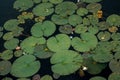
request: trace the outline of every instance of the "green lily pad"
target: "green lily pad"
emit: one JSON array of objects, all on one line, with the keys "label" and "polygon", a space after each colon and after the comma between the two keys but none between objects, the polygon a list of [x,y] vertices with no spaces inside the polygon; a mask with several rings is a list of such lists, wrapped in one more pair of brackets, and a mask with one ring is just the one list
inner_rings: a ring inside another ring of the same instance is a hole
[{"label": "green lily pad", "polygon": [[81,0],[81,2],[92,3],[99,2],[103,0]]},{"label": "green lily pad", "polygon": [[49,1],[50,0],[42,0],[43,3],[45,3]]},{"label": "green lily pad", "polygon": [[4,26],[5,30],[9,31],[13,31],[16,27],[18,27],[19,22],[18,21],[17,19],[11,19],[9,20],[4,23]]},{"label": "green lily pad", "polygon": [[84,33],[83,33],[79,36],[81,36],[81,38],[75,37],[72,39],[72,45],[75,50],[82,52],[90,51],[90,50],[95,48],[98,42],[98,41],[95,35],[88,32]]},{"label": "green lily pad", "polygon": [[62,0],[50,0],[48,1],[54,4],[58,4],[64,1]]},{"label": "green lily pad", "polygon": [[107,24],[108,22],[110,26],[119,26],[120,24],[120,16],[116,14],[111,14],[113,15],[108,16],[106,20]]},{"label": "green lily pad", "polygon": [[13,80],[13,79],[9,77],[5,77],[1,80]]},{"label": "green lily pad", "polygon": [[73,30],[71,25],[62,25],[64,26],[60,26],[59,29],[60,32],[66,34],[70,34],[74,31]]},{"label": "green lily pad", "polygon": [[24,78],[19,78],[16,80],[30,80],[32,79]]},{"label": "green lily pad", "polygon": [[17,38],[13,38],[9,40],[8,40],[4,43],[4,47],[7,49],[11,50],[15,49],[18,45],[19,41]]},{"label": "green lily pad", "polygon": [[38,43],[38,45],[41,44],[45,44],[46,41],[45,38],[41,37],[42,38],[38,38],[31,36],[23,40],[21,44],[20,45],[21,49],[28,54],[33,54],[35,47]]},{"label": "green lily pad", "polygon": [[5,75],[9,73],[11,69],[11,62],[9,61],[0,61],[0,75]]},{"label": "green lily pad", "polygon": [[120,52],[116,52],[114,55],[114,57],[117,61],[118,60],[120,59]]},{"label": "green lily pad", "polygon": [[97,11],[101,10],[102,7],[100,3],[92,3],[90,4],[89,4],[85,7],[87,8],[89,12],[96,13],[97,13]]},{"label": "green lily pad", "polygon": [[45,59],[51,57],[53,54],[53,52],[48,49],[46,45],[47,44],[42,44],[44,45],[36,45],[34,51],[34,55],[39,58],[41,59]]},{"label": "green lily pad", "polygon": [[120,73],[116,72],[112,73],[111,73],[108,78],[108,80],[120,80]]},{"label": "green lily pad", "polygon": [[93,26],[96,26],[98,24],[99,20],[97,16],[91,15],[89,15],[87,16],[90,22]]},{"label": "green lily pad", "polygon": [[63,16],[59,15],[53,14],[51,18],[51,19],[55,24],[59,25],[63,25],[68,23],[68,17]]},{"label": "green lily pad", "polygon": [[[120,60],[117,61],[116,59],[112,59],[109,63],[109,67],[112,72],[119,72],[120,74]],[[119,55],[119,57],[120,57],[120,56]]]},{"label": "green lily pad", "polygon": [[53,4],[51,3],[42,3],[40,4],[39,4],[35,7],[33,8],[32,12],[37,16],[46,16],[51,15],[54,11]]},{"label": "green lily pad", "polygon": [[21,35],[23,33],[21,32],[25,30],[21,27],[16,27],[12,32],[15,37],[17,37]]},{"label": "green lily pad", "polygon": [[88,18],[84,17],[83,20],[83,24],[87,26],[90,25],[90,22]]},{"label": "green lily pad", "polygon": [[120,33],[116,32],[118,33],[113,33],[111,36],[112,39],[115,40],[120,40]]},{"label": "green lily pad", "polygon": [[100,76],[96,76],[89,79],[90,80],[108,80],[105,78]]},{"label": "green lily pad", "polygon": [[105,70],[106,64],[102,64],[97,62],[92,59],[92,56],[90,56],[86,58],[85,56],[84,60],[83,65],[87,67],[88,68],[87,72],[90,74],[94,75],[99,74],[104,68]]},{"label": "green lily pad", "polygon": [[43,35],[47,37],[51,35],[55,32],[56,28],[56,26],[53,22],[49,21],[45,21],[42,23],[40,22],[35,24],[35,26],[34,24],[32,28],[31,29],[31,34],[35,37],[42,37]]},{"label": "green lily pad", "polygon": [[99,33],[98,32],[99,30],[97,26],[89,26],[88,29],[89,32],[93,34]]},{"label": "green lily pad", "polygon": [[62,75],[68,75],[75,72],[77,70],[81,67],[81,64],[83,60],[81,56],[81,55],[74,51],[70,50],[62,50],[57,52],[51,57],[50,61],[52,65],[52,71],[55,73]]},{"label": "green lily pad", "polygon": [[45,75],[39,80],[53,80],[53,78],[49,75]]},{"label": "green lily pad", "polygon": [[109,28],[109,24],[107,22],[103,21],[102,21],[98,23],[98,26],[99,30],[105,30]]},{"label": "green lily pad", "polygon": [[97,35],[98,39],[102,41],[106,41],[110,40],[111,36],[111,34],[107,31],[103,31],[105,32],[99,32]]},{"label": "green lily pad", "polygon": [[59,4],[55,7],[55,13],[65,16],[68,15],[73,15],[71,14],[75,13],[76,8],[77,10],[77,5],[75,3],[68,1],[64,1],[66,2],[63,2]]},{"label": "green lily pad", "polygon": [[88,29],[88,27],[83,24],[80,24],[76,26],[75,29],[75,33],[81,34],[79,33],[85,33]]},{"label": "green lily pad", "polygon": [[14,56],[17,57],[18,57],[22,56],[23,52],[22,50],[18,50],[14,52]]},{"label": "green lily pad", "polygon": [[67,50],[70,46],[71,41],[68,35],[64,34],[60,34],[56,35],[54,38],[54,36],[49,38],[47,41],[47,46],[51,51],[55,52],[63,50]]},{"label": "green lily pad", "polygon": [[40,0],[33,0],[34,3],[40,3],[42,1]]},{"label": "green lily pad", "polygon": [[7,50],[3,51],[0,55],[0,58],[4,60],[10,60],[13,56],[13,51],[9,50]]},{"label": "green lily pad", "polygon": [[10,73],[14,76],[17,77],[28,77],[34,75],[36,73],[37,73],[40,68],[40,62],[37,60],[36,59],[33,55],[25,55],[23,56],[22,56],[17,59],[13,62],[12,68]]},{"label": "green lily pad", "polygon": [[14,37],[12,32],[8,32],[4,34],[3,37],[4,40],[9,40],[13,38]]},{"label": "green lily pad", "polygon": [[34,5],[32,0],[16,0],[13,5],[13,9],[14,7],[15,9],[21,11],[19,12],[24,11],[30,8]]},{"label": "green lily pad", "polygon": [[81,8],[77,9],[77,14],[81,16],[84,16],[88,14],[88,10],[85,8]]},{"label": "green lily pad", "polygon": [[69,16],[68,21],[70,25],[75,26],[78,24],[82,23],[82,17],[78,15],[74,15],[76,14]]}]

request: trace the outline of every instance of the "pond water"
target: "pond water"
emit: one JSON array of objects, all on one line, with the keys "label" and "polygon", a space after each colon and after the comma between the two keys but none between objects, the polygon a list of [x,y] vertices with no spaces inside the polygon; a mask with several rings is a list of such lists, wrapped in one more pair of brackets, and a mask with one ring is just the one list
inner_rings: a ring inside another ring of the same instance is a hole
[{"label": "pond water", "polygon": [[[16,18],[20,13],[14,9],[13,10],[13,5],[11,4],[13,4],[15,0],[0,0],[0,26],[2,27],[3,25],[7,20]],[[120,15],[120,0],[103,0],[101,3],[103,8],[102,9],[104,13],[105,18],[106,17],[112,14],[116,14]],[[91,75],[86,72],[85,71],[85,75],[84,77],[80,77],[78,73],[79,72],[74,73],[72,74],[67,76],[63,76],[56,80],[90,80],[88,79],[94,76],[97,76],[95,75]],[[51,63],[50,65],[49,59],[41,59],[40,61],[42,65],[40,71],[37,73],[40,74],[42,76],[47,74],[52,75],[51,68],[50,69]],[[106,68],[99,74],[97,75],[102,76],[107,78],[111,72],[111,71],[108,67]],[[28,21],[25,25],[27,26],[26,31],[27,33],[27,29],[29,33],[29,29],[28,27],[32,25],[33,25],[34,22],[30,21],[30,22]],[[1,38],[0,40],[0,52],[2,52],[4,50],[3,45],[2,43],[4,42]],[[5,76],[1,76],[0,74],[0,80],[5,77],[10,77],[14,79],[12,80],[16,80],[17,79],[9,74]],[[75,0],[67,0],[69,1],[78,2]],[[21,40],[25,38],[26,37],[20,37]],[[13,59],[10,61],[12,62],[15,60]],[[1,58],[0,60],[1,62]],[[57,35],[57,32],[56,33]]]}]

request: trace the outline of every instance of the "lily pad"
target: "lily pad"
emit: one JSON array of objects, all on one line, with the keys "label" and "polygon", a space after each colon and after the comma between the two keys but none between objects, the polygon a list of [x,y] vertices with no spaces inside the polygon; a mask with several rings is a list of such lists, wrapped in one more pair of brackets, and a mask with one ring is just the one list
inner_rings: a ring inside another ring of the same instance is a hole
[{"label": "lily pad", "polygon": [[42,3],[40,4],[39,4],[35,7],[33,8],[32,12],[37,16],[46,16],[51,15],[54,11],[53,4],[51,3]]},{"label": "lily pad", "polygon": [[70,25],[75,26],[78,24],[82,23],[82,17],[78,15],[74,15],[76,14],[69,16],[68,21]]},{"label": "lily pad", "polygon": [[58,4],[64,1],[62,0],[49,0],[50,2],[54,4]]},{"label": "lily pad", "polygon": [[47,46],[51,51],[55,52],[63,50],[66,50],[70,47],[71,41],[68,35],[64,34],[60,34],[56,35],[54,38],[54,36],[49,38],[47,41]]},{"label": "lily pad", "polygon": [[117,61],[116,59],[112,59],[109,63],[109,67],[112,72],[119,72],[120,74],[120,60]]},{"label": "lily pad", "polygon": [[59,15],[53,14],[55,15],[52,15],[51,19],[55,24],[59,25],[63,25],[68,23],[68,17]]},{"label": "lily pad", "polygon": [[76,26],[75,29],[75,33],[81,34],[79,33],[85,33],[88,29],[88,27],[83,24],[80,24]]},{"label": "lily pad", "polygon": [[90,25],[90,22],[88,18],[84,17],[83,20],[83,24],[87,26]]},{"label": "lily pad", "polygon": [[46,36],[47,37],[51,35],[55,32],[56,28],[56,26],[53,22],[49,21],[45,21],[42,23],[40,22],[35,24],[35,26],[34,24],[32,28],[31,29],[31,34],[35,37],[39,37]]},{"label": "lily pad", "polygon": [[0,55],[0,58],[4,60],[10,60],[13,56],[13,51],[11,50],[7,50],[3,51]]},{"label": "lily pad", "polygon": [[90,51],[90,50],[95,48],[98,42],[98,41],[95,35],[88,32],[84,33],[83,33],[79,36],[82,38],[74,37],[72,40],[72,45],[75,50],[82,52]]},{"label": "lily pad", "polygon": [[114,55],[114,58],[119,61],[120,59],[120,52],[116,52]]},{"label": "lily pad", "polygon": [[81,16],[84,16],[88,14],[88,10],[85,8],[81,8],[77,9],[77,14]]},{"label": "lily pad", "polygon": [[9,73],[11,69],[11,62],[9,61],[0,61],[0,75],[5,75]]},{"label": "lily pad", "polygon": [[111,36],[112,39],[115,40],[120,40],[120,33],[116,32],[118,33],[113,33]]},{"label": "lily pad", "polygon": [[41,2],[41,0],[33,0],[34,4],[35,2],[36,4]]},{"label": "lily pad", "polygon": [[9,40],[13,38],[14,37],[12,32],[8,32],[4,34],[3,37],[4,40]]},{"label": "lily pad", "polygon": [[1,80],[13,80],[13,79],[9,77],[5,77]]},{"label": "lily pad", "polygon": [[101,10],[102,7],[100,3],[92,3],[90,4],[89,4],[85,7],[87,8],[89,12],[96,13],[97,13],[97,11]]},{"label": "lily pad", "polygon": [[120,78],[120,73],[116,72],[112,73],[111,73],[108,78],[108,80],[119,80]]},{"label": "lily pad", "polygon": [[106,41],[110,40],[111,36],[111,34],[107,31],[103,32],[99,32],[97,35],[98,39],[102,41]]},{"label": "lily pad", "polygon": [[98,24],[99,20],[97,17],[98,16],[91,15],[89,15],[87,16],[90,22],[93,26],[96,26]]},{"label": "lily pad", "polygon": [[14,52],[14,56],[17,57],[18,57],[22,56],[23,52],[22,50],[18,50]]},{"label": "lily pad", "polygon": [[40,68],[40,62],[36,60],[36,58],[32,55],[25,55],[21,57],[20,57],[13,62],[12,68],[10,73],[14,76],[17,77],[28,77],[34,75],[37,71],[38,73],[38,71]]},{"label": "lily pad", "polygon": [[45,44],[46,41],[45,38],[41,37],[42,38],[38,38],[31,36],[23,40],[21,44],[20,45],[21,49],[28,54],[33,54],[35,47],[38,43],[38,45],[41,44]]},{"label": "lily pad", "polygon": [[30,8],[34,5],[32,0],[16,0],[13,5],[13,9],[14,7],[15,9],[21,11],[19,12],[24,11]]},{"label": "lily pad", "polygon": [[81,2],[92,3],[99,2],[103,0],[81,0]]},{"label": "lily pad", "polygon": [[116,14],[111,14],[113,15],[108,16],[106,20],[107,24],[108,22],[110,26],[119,26],[120,24],[120,16]]},{"label": "lily pad", "polygon": [[98,23],[98,26],[99,30],[105,30],[109,28],[109,24],[107,22],[103,21],[102,21]]},{"label": "lily pad", "polygon": [[70,50],[62,50],[57,52],[51,57],[50,61],[52,65],[52,71],[55,73],[62,75],[68,75],[73,73],[79,69],[81,67],[83,59],[82,59],[81,55],[74,51]]},{"label": "lily pad", "polygon": [[96,76],[89,79],[90,80],[108,80],[105,78],[100,76]]},{"label": "lily pad", "polygon": [[93,34],[99,33],[98,32],[99,30],[97,26],[89,26],[88,29],[89,32]]},{"label": "lily pad", "polygon": [[53,80],[53,78],[49,75],[45,75],[39,80]]},{"label": "lily pad", "polygon": [[71,25],[62,25],[64,26],[60,26],[59,29],[60,32],[66,34],[70,34],[74,31],[73,30]]},{"label": "lily pad", "polygon": [[4,43],[4,47],[7,49],[11,50],[15,49],[18,45],[19,41],[17,38],[13,38],[9,40],[8,40]]},{"label": "lily pad", "polygon": [[9,31],[13,31],[17,26],[18,28],[19,21],[18,23],[17,19],[11,19],[7,21],[4,23],[4,26],[5,30]]},{"label": "lily pad", "polygon": [[3,35],[3,32],[0,32],[0,39]]},{"label": "lily pad", "polygon": [[68,1],[64,1],[66,2],[63,2],[59,4],[55,7],[55,13],[62,15],[62,16],[71,15],[76,12],[74,11],[77,9],[77,5],[75,3]]}]

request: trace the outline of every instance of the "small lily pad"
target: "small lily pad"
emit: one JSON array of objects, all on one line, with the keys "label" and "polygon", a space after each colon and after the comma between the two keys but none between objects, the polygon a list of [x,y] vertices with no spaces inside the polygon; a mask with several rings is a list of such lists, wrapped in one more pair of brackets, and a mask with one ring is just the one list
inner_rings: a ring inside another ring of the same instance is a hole
[{"label": "small lily pad", "polygon": [[109,28],[109,24],[107,22],[103,21],[102,21],[97,24],[100,31],[101,30],[105,30]]},{"label": "small lily pad", "polygon": [[10,60],[13,56],[13,51],[11,50],[7,50],[3,51],[0,55],[0,58],[4,60]]},{"label": "small lily pad", "polygon": [[38,73],[38,71],[40,68],[40,62],[36,60],[36,58],[32,55],[26,55],[22,56],[16,59],[13,63],[12,68],[10,73],[14,76],[17,77],[28,77],[34,75],[37,71]]},{"label": "small lily pad", "polygon": [[117,33],[113,33],[111,36],[112,39],[118,41],[116,40],[120,40],[120,33],[118,31]]},{"label": "small lily pad", "polygon": [[85,33],[88,29],[88,27],[83,24],[80,24],[76,26],[75,29],[75,33],[81,34],[79,33]]},{"label": "small lily pad", "polygon": [[3,37],[4,40],[9,40],[13,38],[14,37],[12,32],[8,32],[4,34]]},{"label": "small lily pad", "polygon": [[81,0],[81,2],[92,3],[94,3],[102,1],[103,0]]},{"label": "small lily pad", "polygon": [[69,34],[73,32],[72,26],[70,25],[62,25],[64,26],[60,26],[59,29],[60,32],[65,34]]},{"label": "small lily pad", "polygon": [[84,16],[88,14],[88,10],[85,8],[81,8],[77,9],[77,14],[81,16]]},{"label": "small lily pad", "polygon": [[96,76],[89,79],[90,80],[108,80],[105,78],[100,76]]},{"label": "small lily pad", "polygon": [[39,80],[53,80],[53,78],[49,75],[45,75]]},{"label": "small lily pad", "polygon": [[93,34],[99,33],[98,32],[99,30],[97,26],[89,26],[88,29],[89,32]]}]

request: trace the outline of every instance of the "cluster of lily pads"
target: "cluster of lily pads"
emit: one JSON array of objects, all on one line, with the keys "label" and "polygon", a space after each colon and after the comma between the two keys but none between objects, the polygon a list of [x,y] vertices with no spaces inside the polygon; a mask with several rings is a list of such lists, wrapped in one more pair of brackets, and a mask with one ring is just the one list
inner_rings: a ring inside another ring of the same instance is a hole
[{"label": "cluster of lily pads", "polygon": [[[5,22],[3,26],[4,27],[0,27],[0,38],[4,41],[3,46],[5,49],[0,54],[0,76],[6,76],[1,80],[13,80],[12,78],[8,77],[5,75],[9,74],[17,78],[17,80],[30,80],[31,76],[33,80],[48,80],[59,79],[60,76],[64,76],[69,75],[78,71],[85,71],[81,68],[86,67],[87,67],[86,73],[87,72],[93,75],[99,74],[103,70],[107,67],[109,66],[109,67],[112,72],[108,77],[108,80],[120,80],[120,34],[119,30],[120,26],[120,16],[116,14],[109,15],[106,19],[106,20],[103,19],[98,17],[98,11],[102,10],[102,6],[99,2],[103,0],[80,0],[80,2],[76,2],[61,0],[16,0],[13,5],[13,7],[21,13],[16,19],[11,19]],[[40,70],[42,65],[40,61],[42,60],[40,59],[50,59],[51,66],[51,70],[53,73],[53,75],[49,75],[47,74],[41,78],[40,79],[40,74],[38,73]],[[25,24],[27,20],[33,21],[35,23],[29,27],[30,29],[28,34],[30,35],[26,36],[24,34],[25,30]],[[89,79],[90,80],[107,80],[105,77],[101,76],[96,76]],[[22,40],[18,39],[22,36],[26,37]],[[14,59],[15,59],[13,62],[9,62]],[[103,16],[104,18],[104,13]],[[4,30],[5,32],[2,31]]]}]

